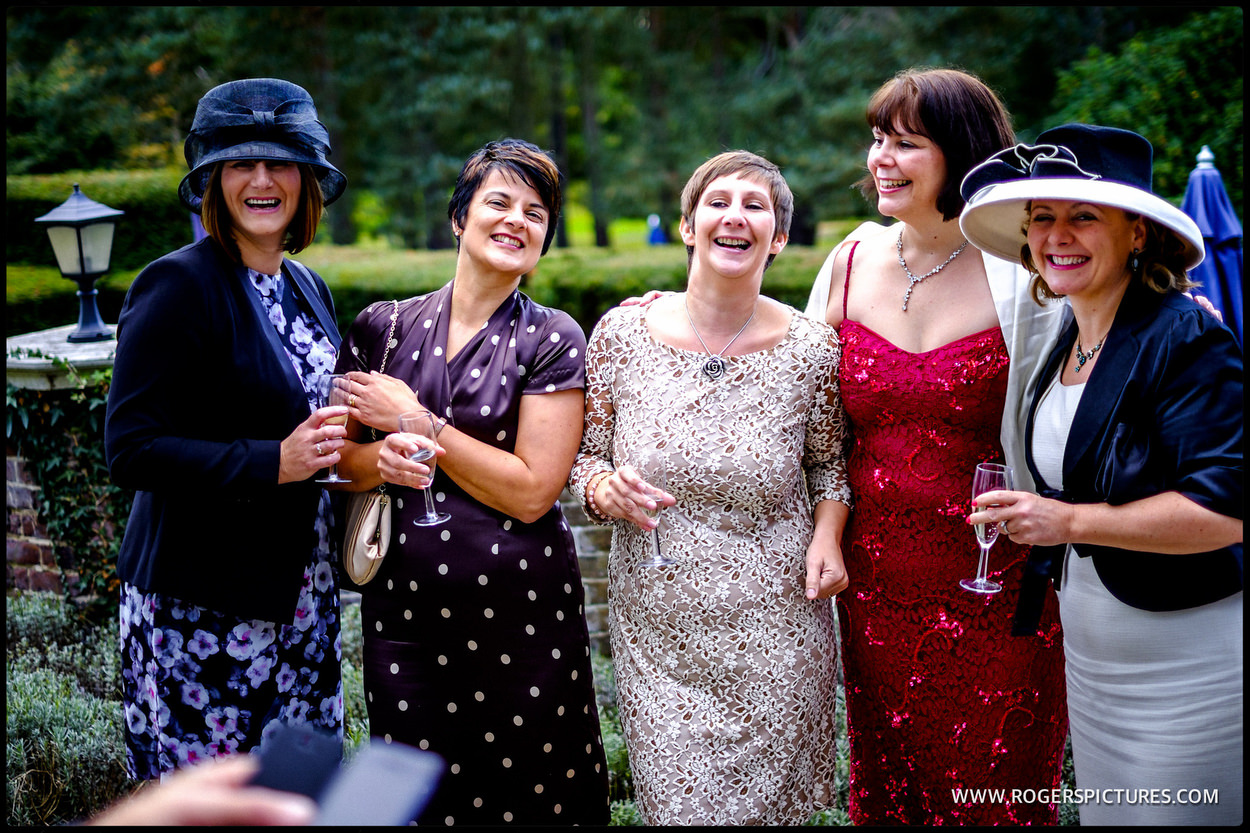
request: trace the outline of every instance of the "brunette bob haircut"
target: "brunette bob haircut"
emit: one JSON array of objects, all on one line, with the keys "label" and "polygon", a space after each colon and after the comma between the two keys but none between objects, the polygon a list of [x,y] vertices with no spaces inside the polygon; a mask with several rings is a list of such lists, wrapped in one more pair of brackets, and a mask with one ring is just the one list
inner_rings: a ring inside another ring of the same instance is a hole
[{"label": "brunette bob haircut", "polygon": [[[930,138],[942,152],[947,166],[946,179],[935,206],[947,221],[958,218],[965,203],[960,193],[961,183],[969,170],[992,155],[1016,143],[1009,113],[994,93],[978,78],[963,71],[951,69],[911,69],[899,73],[875,92],[866,109],[866,118],[870,127],[889,135],[897,135],[900,129]],[[857,184],[862,194],[875,205],[875,184],[870,173]]]},{"label": "brunette bob haircut", "polygon": [[[324,196],[316,174],[310,165],[302,163],[296,163],[301,175],[301,193],[297,210],[286,231],[282,249],[292,255],[301,251],[312,243],[324,211]],[[215,165],[204,192],[200,210],[202,224],[207,234],[216,241],[238,262],[241,257],[237,244],[233,239],[231,216],[225,206],[221,183],[222,166],[229,162],[222,162]]]}]

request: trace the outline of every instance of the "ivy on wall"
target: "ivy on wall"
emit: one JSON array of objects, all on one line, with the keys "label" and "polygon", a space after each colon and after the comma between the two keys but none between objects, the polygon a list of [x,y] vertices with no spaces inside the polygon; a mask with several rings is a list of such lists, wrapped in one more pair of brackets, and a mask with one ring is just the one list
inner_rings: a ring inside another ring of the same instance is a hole
[{"label": "ivy on wall", "polygon": [[6,384],[6,435],[10,446],[24,459],[26,468],[38,489],[35,500],[37,512],[53,545],[67,595],[86,604],[93,619],[113,616],[117,610],[119,581],[116,574],[116,558],[131,502],[131,493],[112,485],[104,453],[104,424],[111,368],[83,376],[70,372],[75,387],[48,391],[29,390]]}]

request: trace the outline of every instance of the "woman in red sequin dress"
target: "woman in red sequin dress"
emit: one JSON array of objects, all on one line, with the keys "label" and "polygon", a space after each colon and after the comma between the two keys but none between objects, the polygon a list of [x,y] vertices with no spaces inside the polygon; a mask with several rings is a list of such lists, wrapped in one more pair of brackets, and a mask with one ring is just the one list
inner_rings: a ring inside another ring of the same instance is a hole
[{"label": "woman in red sequin dress", "polygon": [[[1011,790],[1051,790],[1060,786],[1066,727],[1062,639],[1053,592],[1035,635],[1011,637],[1011,619],[1028,550],[1001,539],[991,552],[990,577],[1004,585],[1003,593],[986,596],[963,590],[958,583],[976,572],[977,544],[967,523],[974,466],[985,461],[1016,463],[1014,413],[1004,414],[1004,405],[1027,380],[1031,357],[1046,354],[1039,344],[1056,334],[1064,306],[1022,306],[1017,268],[967,246],[959,227],[961,179],[974,163],[1015,141],[1004,108],[979,80],[958,71],[904,72],[878,90],[866,110],[873,134],[864,193],[876,193],[879,213],[900,221],[888,227],[867,224],[831,254],[817,280],[808,314],[824,314],[843,339],[840,384],[853,439],[847,467],[856,504],[842,543],[850,585],[838,598],[850,746],[850,817],[855,824],[994,824],[1057,823],[1057,804],[1011,802]],[[1005,789],[1007,800],[971,793],[982,789]],[[1029,476],[1021,462],[1016,476]]]}]

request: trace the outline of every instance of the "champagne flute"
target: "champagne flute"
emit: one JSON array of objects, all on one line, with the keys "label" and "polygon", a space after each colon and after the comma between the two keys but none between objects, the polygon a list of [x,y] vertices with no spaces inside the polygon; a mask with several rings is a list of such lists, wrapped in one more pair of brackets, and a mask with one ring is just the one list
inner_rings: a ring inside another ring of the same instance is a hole
[{"label": "champagne flute", "polygon": [[[450,519],[450,514],[436,511],[430,490],[433,480],[436,463],[436,454],[433,447],[421,446],[418,450],[408,455],[408,459],[425,464],[430,470],[429,475],[424,484],[418,487],[424,494],[425,514],[414,520],[414,526],[431,526],[441,524]],[[433,413],[427,410],[401,414],[399,423],[401,432],[415,434],[435,440],[440,429]]]},{"label": "champagne flute", "polygon": [[[962,579],[960,584],[964,589],[981,594],[992,594],[1002,591],[1002,585],[987,578],[989,552],[999,534],[999,525],[995,523],[975,524],[976,535],[980,548],[977,575],[974,579]],[[973,498],[990,491],[1009,490],[1013,489],[1013,472],[1011,467],[1003,464],[981,463],[976,468],[972,488]]]},{"label": "champagne flute", "polygon": [[647,517],[657,520],[657,525],[652,529],[653,547],[653,553],[651,559],[646,562],[646,566],[655,567],[664,567],[674,565],[673,561],[664,555],[660,544],[659,529],[659,520],[660,514],[664,507],[661,502],[667,485],[666,474],[662,463],[657,463],[645,471],[640,473],[648,487],[643,489],[651,496],[656,503],[656,508],[650,509],[644,505],[638,506]]},{"label": "champagne flute", "polygon": [[[339,406],[344,406],[348,404],[348,387],[350,383],[344,374],[323,374],[316,377],[314,384],[317,395],[318,407]],[[326,477],[316,479],[316,483],[348,483],[352,481],[337,476],[337,464],[332,464]],[[345,424],[348,420],[348,414],[329,417],[324,421],[328,424]]]}]

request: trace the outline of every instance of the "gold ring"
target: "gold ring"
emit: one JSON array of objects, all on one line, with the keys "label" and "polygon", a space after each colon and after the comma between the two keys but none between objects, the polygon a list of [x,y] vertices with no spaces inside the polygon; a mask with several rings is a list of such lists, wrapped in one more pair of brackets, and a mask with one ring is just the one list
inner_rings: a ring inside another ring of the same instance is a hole
[{"label": "gold ring", "polygon": [[355,394],[349,394],[348,403],[349,407],[355,407],[355,403],[357,398]]}]

